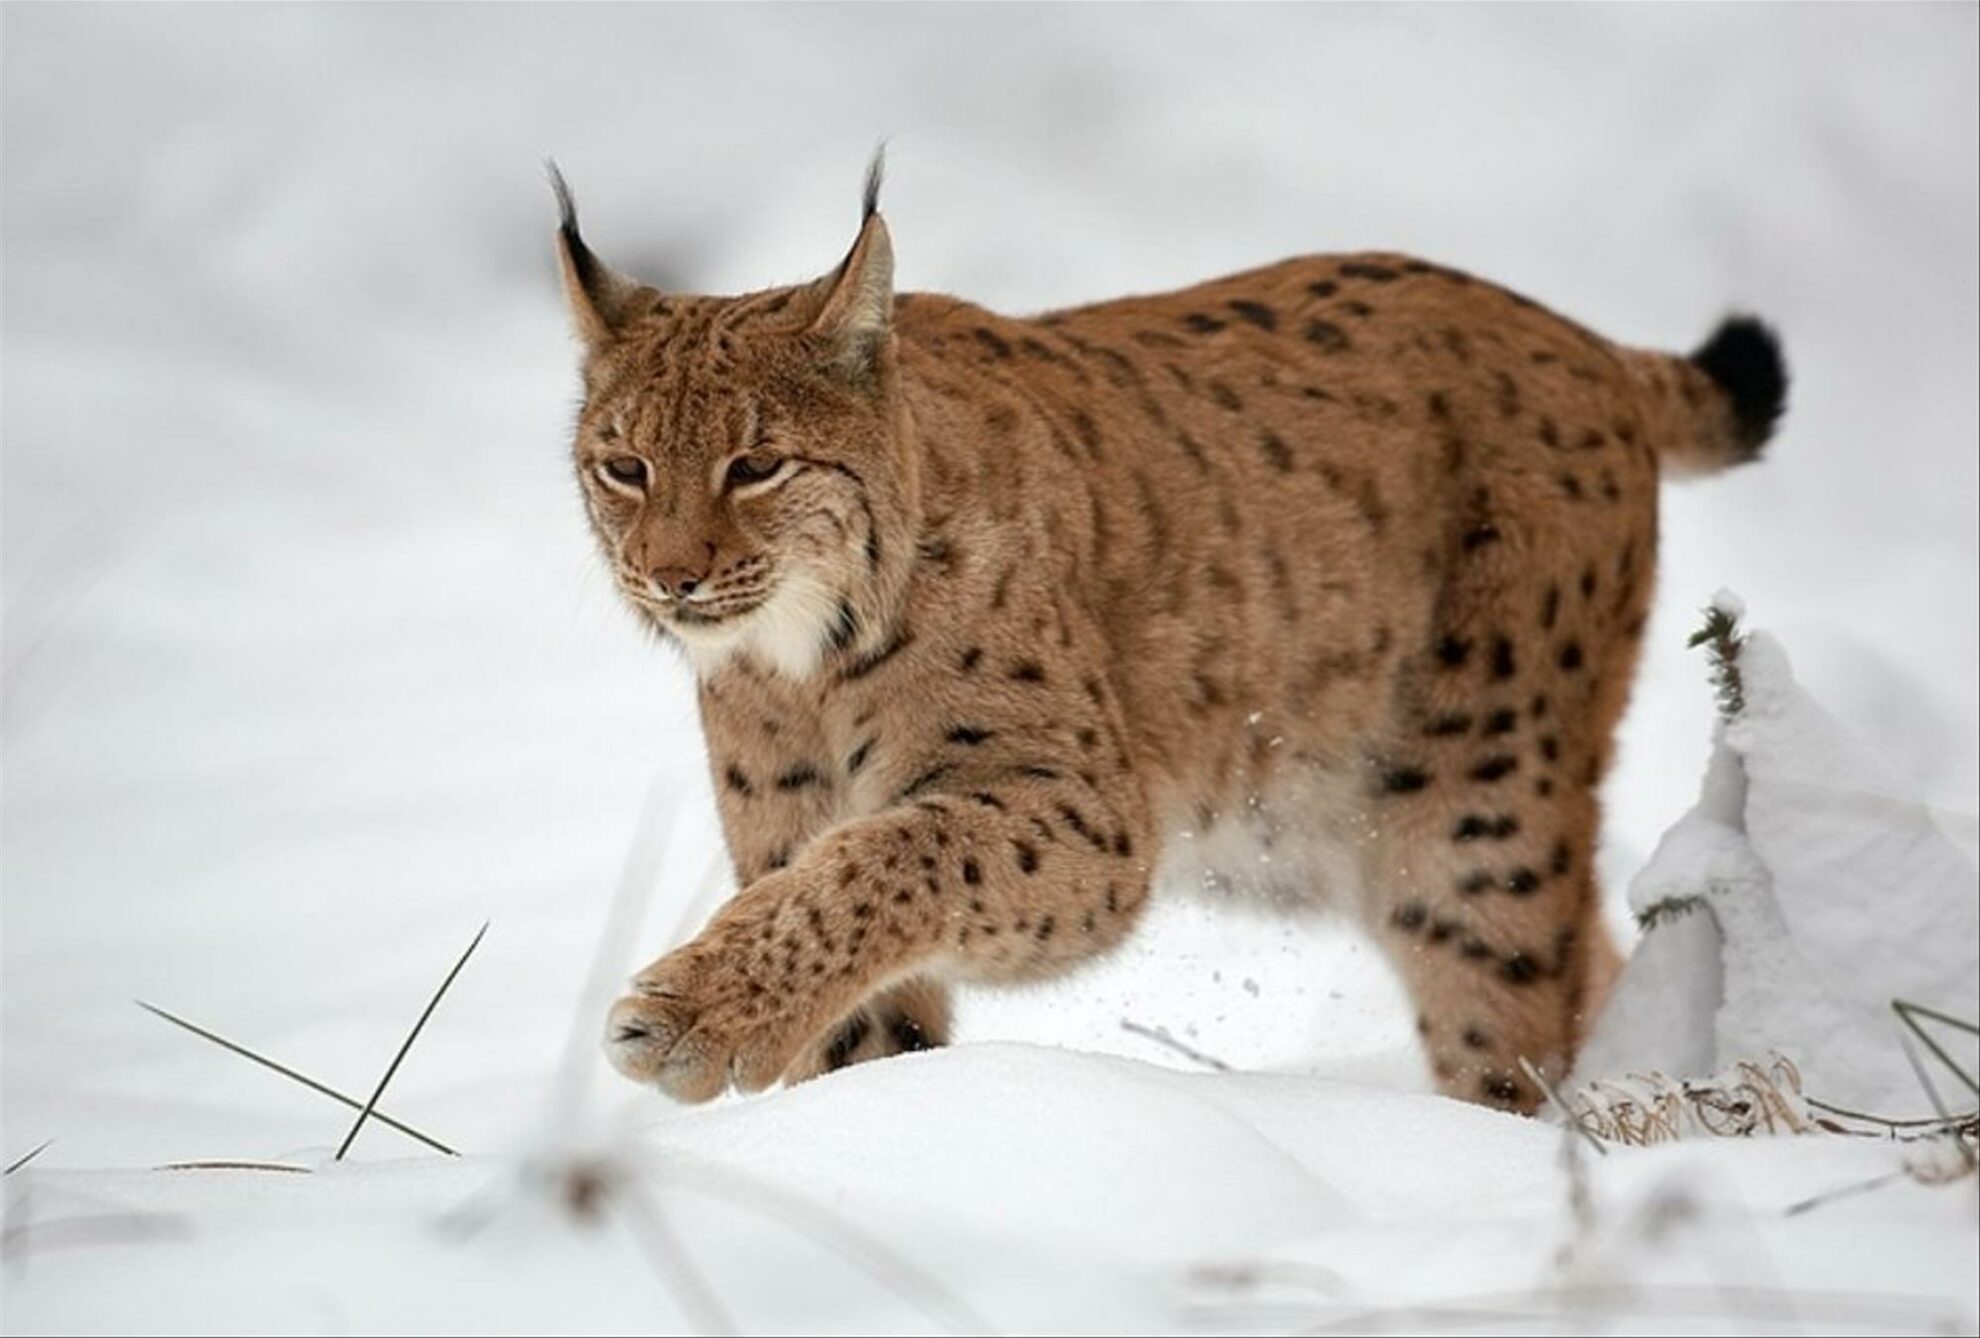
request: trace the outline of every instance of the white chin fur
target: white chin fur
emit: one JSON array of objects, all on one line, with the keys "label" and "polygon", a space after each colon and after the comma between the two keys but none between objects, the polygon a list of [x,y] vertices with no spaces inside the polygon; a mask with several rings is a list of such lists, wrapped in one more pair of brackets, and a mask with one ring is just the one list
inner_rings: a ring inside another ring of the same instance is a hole
[{"label": "white chin fur", "polygon": [[709,628],[674,625],[670,629],[682,646],[698,676],[710,677],[735,655],[746,655],[793,679],[807,678],[816,668],[825,651],[828,632],[837,616],[838,598],[830,589],[810,576],[798,575],[784,579],[768,601],[748,615]]}]

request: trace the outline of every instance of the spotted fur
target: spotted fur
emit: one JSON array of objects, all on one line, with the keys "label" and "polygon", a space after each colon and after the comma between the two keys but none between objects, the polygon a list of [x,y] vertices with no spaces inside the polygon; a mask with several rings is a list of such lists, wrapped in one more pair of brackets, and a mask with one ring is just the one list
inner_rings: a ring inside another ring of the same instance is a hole
[{"label": "spotted fur", "polygon": [[1598,797],[1652,594],[1659,472],[1749,461],[1779,413],[1786,383],[1772,335],[1744,320],[1689,359],[1624,348],[1495,285],[1402,255],[1312,256],[1166,293],[1014,320],[948,295],[893,293],[890,237],[873,198],[845,261],[816,283],[723,299],[656,292],[608,268],[583,245],[567,195],[559,248],[585,372],[574,459],[592,527],[630,605],[693,663],[721,815],[742,888],[695,940],[648,967],[611,1013],[608,1051],[623,1072],[692,1101],[943,1041],[946,982],[1035,980],[1093,958],[1129,934],[1158,864],[1212,848],[1226,829],[1285,851],[1284,878],[1354,907],[1409,984],[1435,1076],[1455,1096],[1525,1110],[1538,1100],[1518,1061],[1559,1071],[1612,971],[1594,876]]}]

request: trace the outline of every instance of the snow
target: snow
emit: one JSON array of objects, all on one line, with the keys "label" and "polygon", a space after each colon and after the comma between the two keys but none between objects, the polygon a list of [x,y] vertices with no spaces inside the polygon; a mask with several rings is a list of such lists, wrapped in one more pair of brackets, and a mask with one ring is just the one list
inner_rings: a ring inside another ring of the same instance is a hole
[{"label": "snow", "polygon": [[[1921,1085],[1905,1052],[1892,1001],[1921,1005],[1953,1018],[1980,1019],[1980,872],[1937,828],[1927,810],[1899,795],[1887,769],[1796,683],[1784,647],[1766,631],[1745,632],[1736,655],[1742,702],[1722,726],[1694,809],[1670,829],[1628,891],[1632,908],[1649,926],[1577,1065],[1578,1082],[1652,1072],[1699,1080],[1779,1052],[1797,1067],[1810,1092],[1832,1103],[1901,1119],[1933,1116],[1936,1097]],[[1952,1032],[1942,1042],[1967,1074],[1980,1073],[1980,1037]],[[1713,607],[1733,615],[1744,603],[1722,590]]]},{"label": "snow", "polygon": [[[1980,80],[1971,7],[1370,8],[1352,7],[6,7],[0,14],[0,377],[0,1156],[57,1141],[7,1183],[0,1327],[39,1331],[645,1331],[687,1324],[626,1214],[659,1211],[744,1329],[861,1331],[972,1327],[845,1257],[861,1231],[998,1330],[1677,1327],[1972,1331],[1979,1321],[1973,1186],[1892,1182],[1788,1217],[1789,1205],[1896,1171],[1889,1144],[1817,1137],[1582,1152],[1579,1209],[1558,1130],[1430,1096],[1399,987],[1368,946],[1333,925],[1172,898],[1116,958],[1056,985],[963,1000],[960,1046],[705,1110],[677,1111],[601,1072],[586,993],[602,935],[609,982],[684,934],[724,892],[687,671],[636,634],[592,555],[564,460],[574,358],[556,296],[543,157],[558,157],[604,257],[642,276],[724,292],[809,276],[843,254],[872,143],[891,137],[886,205],[904,287],[953,290],[1015,312],[1179,284],[1307,249],[1405,248],[1500,279],[1623,339],[1684,348],[1734,305],[1778,323],[1796,376],[1783,437],[1764,466],[1666,491],[1660,596],[1611,785],[1601,866],[1613,903],[1690,801],[1711,749],[1712,695],[1684,638],[1715,588],[1738,588],[1859,751],[1817,731],[1794,694],[1724,742],[1747,760],[1744,842],[1768,871],[1794,953],[1825,989],[1854,944],[1871,980],[1933,987],[1975,932],[1938,901],[1980,844],[1980,327]],[[493,926],[389,1089],[384,1109],[472,1154],[449,1161],[375,1126],[333,1167],[348,1112],[138,1011],[144,997],[362,1096],[480,922]],[[1623,987],[1683,1002],[1658,1061],[1682,1069],[1715,1000],[1700,945],[1657,934]],[[589,1148],[629,1194],[594,1228],[513,1186],[519,1164],[562,1164]],[[296,1160],[313,1173],[149,1169],[204,1157]],[[1209,1074],[1121,1022],[1162,1030],[1241,1071]],[[467,1235],[439,1224],[493,1203],[504,1210]],[[651,894],[608,927],[620,881]]]}]

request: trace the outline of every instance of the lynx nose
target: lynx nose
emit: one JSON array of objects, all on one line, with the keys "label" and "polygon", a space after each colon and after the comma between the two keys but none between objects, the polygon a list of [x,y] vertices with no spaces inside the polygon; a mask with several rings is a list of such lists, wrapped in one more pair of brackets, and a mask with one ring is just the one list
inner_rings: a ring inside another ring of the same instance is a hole
[{"label": "lynx nose", "polygon": [[656,589],[665,596],[676,599],[684,599],[693,594],[705,578],[705,573],[695,573],[686,568],[677,566],[656,567],[649,572],[649,580]]}]

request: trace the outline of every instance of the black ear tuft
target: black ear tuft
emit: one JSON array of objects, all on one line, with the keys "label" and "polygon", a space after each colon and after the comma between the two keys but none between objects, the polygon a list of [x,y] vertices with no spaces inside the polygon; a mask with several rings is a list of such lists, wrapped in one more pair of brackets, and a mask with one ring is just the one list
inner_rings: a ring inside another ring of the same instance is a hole
[{"label": "black ear tuft", "polygon": [[868,168],[864,185],[862,223],[878,212],[879,196],[883,180],[886,145],[884,139],[876,148]]},{"label": "black ear tuft", "polygon": [[595,285],[600,264],[581,238],[574,199],[566,181],[554,160],[546,160],[546,167],[559,211],[559,231],[579,283],[588,289]]},{"label": "black ear tuft", "polygon": [[546,168],[560,214],[560,230],[569,238],[575,238],[579,232],[574,200],[564,177],[553,158],[545,161]]},{"label": "black ear tuft", "polygon": [[1724,320],[1708,340],[1690,355],[1690,361],[1712,378],[1730,400],[1740,442],[1749,459],[1758,455],[1786,408],[1788,374],[1777,335],[1764,323],[1751,315],[1737,315]]}]

